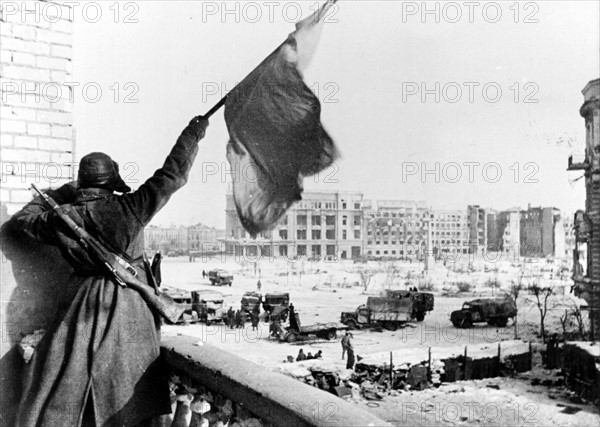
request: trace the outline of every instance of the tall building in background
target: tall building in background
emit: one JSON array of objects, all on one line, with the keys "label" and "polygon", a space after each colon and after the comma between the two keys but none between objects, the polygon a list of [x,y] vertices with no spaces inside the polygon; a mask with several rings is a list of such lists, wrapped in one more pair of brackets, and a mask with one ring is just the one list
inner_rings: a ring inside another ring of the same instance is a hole
[{"label": "tall building in background", "polygon": [[521,243],[520,238],[521,234],[520,229],[521,225],[520,216],[521,218],[520,208],[513,208],[499,213],[497,218],[498,222],[498,230],[501,231],[501,240],[500,245],[501,251],[509,257],[508,259],[512,261],[519,261]]},{"label": "tall building in background", "polygon": [[396,259],[419,259],[423,252],[423,246],[427,241],[428,208],[425,202],[419,201],[384,200],[365,202],[366,253],[369,258]]},{"label": "tall building in background", "polygon": [[487,227],[486,234],[486,250],[492,252],[496,252],[500,250],[500,246],[499,242],[501,237],[498,227],[498,212],[489,208],[486,212],[486,223]]},{"label": "tall building in background", "polygon": [[477,205],[469,205],[467,209],[467,215],[469,226],[469,244],[471,252],[479,254],[487,248],[487,239],[488,235],[487,226],[487,217],[486,210]]},{"label": "tall building in background", "polygon": [[431,232],[431,237],[434,255],[437,259],[441,258],[445,254],[469,254],[470,232],[467,210],[430,210],[430,220],[429,224]]},{"label": "tall building in background", "polygon": [[[559,223],[561,214],[558,209],[550,207],[534,207],[528,206],[527,210],[521,212],[520,241],[521,239],[520,254],[525,257],[542,257],[555,256],[555,251],[557,223]],[[564,248],[564,229],[562,229],[562,243]]]},{"label": "tall building in background", "polygon": [[225,230],[220,230],[200,223],[193,226],[187,227],[187,247],[189,252],[205,252],[203,251],[219,252],[219,243],[225,236]]},{"label": "tall building in background", "polygon": [[585,211],[578,211],[575,215],[574,223],[576,240],[576,247],[573,253],[575,293],[585,299],[589,305],[592,334],[595,339],[600,338],[600,78],[588,83],[582,91],[584,98],[584,103],[580,109],[580,115],[585,119],[586,133],[586,141],[585,158],[581,161],[574,161],[573,156],[569,158],[568,170],[584,170],[586,192]]},{"label": "tall building in background", "polygon": [[145,249],[154,252],[159,251],[165,255],[182,255],[188,252],[188,232],[186,227],[173,225],[169,227],[151,226],[144,227],[144,237]]},{"label": "tall building in background", "polygon": [[243,228],[238,217],[232,194],[227,194],[226,207],[226,234],[224,242],[226,252],[251,259],[257,259],[261,257],[277,257],[317,259],[360,259],[364,253],[364,240],[363,194],[359,192],[303,192],[303,199],[292,206],[273,230],[261,233],[253,240]]}]

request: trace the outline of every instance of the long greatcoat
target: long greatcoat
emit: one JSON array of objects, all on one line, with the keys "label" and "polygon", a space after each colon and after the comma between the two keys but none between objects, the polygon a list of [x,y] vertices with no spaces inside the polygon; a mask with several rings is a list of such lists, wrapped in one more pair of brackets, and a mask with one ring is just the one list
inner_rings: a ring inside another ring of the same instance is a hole
[{"label": "long greatcoat", "polygon": [[[79,246],[74,235],[38,196],[13,217],[13,225],[30,237],[45,244],[56,245],[74,270],[72,281],[64,286],[77,290],[69,306],[59,312],[40,343],[25,371],[23,392],[18,417],[18,426],[81,426],[86,405],[92,405],[95,424],[99,426],[132,426],[145,419],[171,412],[167,373],[159,357],[159,334],[157,318],[136,291],[118,286],[93,259]],[[145,277],[141,262],[144,247],[143,229],[170,198],[173,193],[184,185],[198,150],[197,137],[191,128],[185,128],[162,167],[135,192],[120,195],[101,189],[78,189],[69,184],[49,193],[57,202],[72,209],[70,216],[90,233],[127,259],[137,268],[140,277]]]}]

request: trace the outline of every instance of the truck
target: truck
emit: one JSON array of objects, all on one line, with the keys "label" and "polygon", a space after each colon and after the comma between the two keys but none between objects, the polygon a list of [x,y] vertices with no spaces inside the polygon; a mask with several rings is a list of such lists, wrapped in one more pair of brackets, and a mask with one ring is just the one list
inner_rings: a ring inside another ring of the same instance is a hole
[{"label": "truck", "polygon": [[349,326],[337,322],[319,323],[311,325],[301,326],[300,319],[298,312],[294,312],[293,316],[290,315],[290,325],[284,329],[279,328],[278,337],[280,341],[284,341],[290,343],[307,340],[313,338],[317,338],[329,340],[333,340],[337,338],[337,331],[342,330],[347,330]]},{"label": "truck", "polygon": [[241,313],[245,316],[247,320],[258,305],[259,309],[262,302],[262,294],[251,291],[244,293],[241,300]]},{"label": "truck", "polygon": [[506,327],[509,318],[513,319],[517,314],[517,308],[514,299],[509,296],[502,298],[485,298],[473,300],[468,302],[464,302],[462,308],[451,313],[450,319],[453,325],[458,328],[470,328],[475,323],[487,322],[489,326]]},{"label": "truck", "polygon": [[212,291],[189,291],[165,286],[161,288],[163,292],[170,296],[175,302],[186,305],[186,309],[177,323],[189,323],[204,322],[208,324],[223,321],[226,317],[226,311],[224,308],[224,296],[220,292]]},{"label": "truck", "polygon": [[413,306],[413,301],[409,298],[372,297],[368,297],[366,305],[361,305],[353,312],[341,312],[341,323],[345,324],[351,329],[357,329],[367,327],[383,327],[392,331],[398,330],[399,326],[412,320]]},{"label": "truck", "polygon": [[412,318],[419,322],[423,321],[427,312],[434,310],[434,295],[430,293],[414,291],[398,290],[386,290],[386,297],[401,299],[408,298],[412,300],[413,306]]},{"label": "truck", "polygon": [[193,291],[191,294],[191,310],[197,314],[199,320],[209,325],[213,323],[224,322],[227,315],[224,305],[224,296],[222,293],[214,291]]},{"label": "truck", "polygon": [[233,275],[227,271],[219,269],[215,269],[208,272],[208,277],[210,281],[213,286],[224,286],[228,285],[231,286],[233,281]]},{"label": "truck", "polygon": [[265,321],[269,321],[275,318],[284,322],[287,320],[289,309],[290,297],[289,293],[266,293],[262,305],[265,312]]}]

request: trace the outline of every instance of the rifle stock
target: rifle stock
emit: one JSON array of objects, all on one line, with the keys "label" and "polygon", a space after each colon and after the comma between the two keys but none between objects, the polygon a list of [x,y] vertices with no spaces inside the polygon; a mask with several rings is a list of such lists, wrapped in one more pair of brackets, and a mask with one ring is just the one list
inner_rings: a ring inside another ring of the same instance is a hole
[{"label": "rifle stock", "polygon": [[75,232],[81,245],[88,254],[99,261],[118,284],[124,287],[129,287],[138,292],[147,304],[156,311],[168,321],[172,323],[176,323],[186,309],[186,305],[177,303],[170,297],[163,293],[156,295],[156,291],[137,277],[137,271],[131,266],[110,251],[105,248],[104,245],[82,228],[49,196],[43,193],[32,183],[32,188],[40,195],[57,214],[69,228]]}]

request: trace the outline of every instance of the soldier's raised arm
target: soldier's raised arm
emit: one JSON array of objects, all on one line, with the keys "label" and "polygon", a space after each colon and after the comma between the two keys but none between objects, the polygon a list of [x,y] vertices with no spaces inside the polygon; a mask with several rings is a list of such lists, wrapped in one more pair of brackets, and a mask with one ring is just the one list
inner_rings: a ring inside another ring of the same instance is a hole
[{"label": "soldier's raised arm", "polygon": [[124,195],[127,204],[137,219],[144,225],[148,224],[152,218],[168,201],[173,194],[187,183],[190,170],[198,153],[198,143],[205,135],[205,131],[209,124],[208,120],[202,116],[196,116],[182,132],[161,168],[156,171],[153,176],[140,186],[138,190],[132,193]]}]

